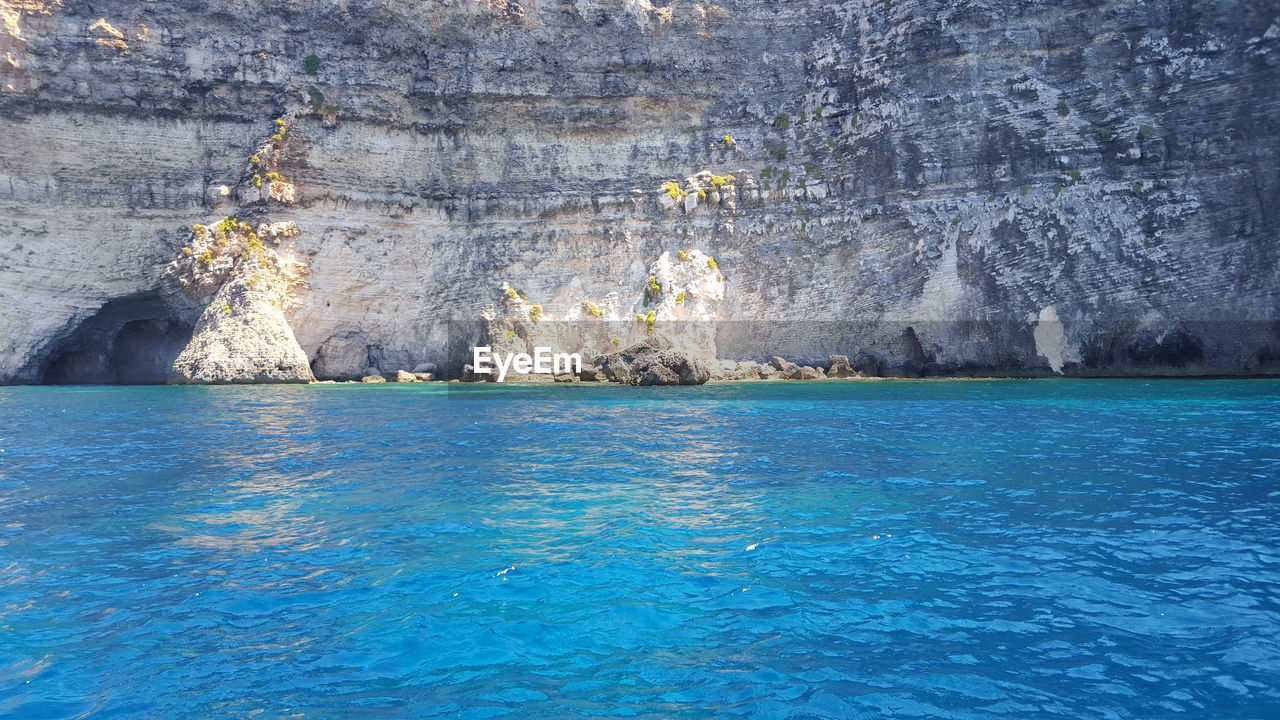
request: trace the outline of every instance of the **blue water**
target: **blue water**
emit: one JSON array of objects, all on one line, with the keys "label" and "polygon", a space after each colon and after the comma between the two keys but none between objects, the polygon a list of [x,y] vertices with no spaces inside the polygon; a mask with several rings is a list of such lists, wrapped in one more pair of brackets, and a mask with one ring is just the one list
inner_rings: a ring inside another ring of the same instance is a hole
[{"label": "blue water", "polygon": [[570,718],[1280,718],[1280,381],[1252,381],[1045,381],[736,384],[697,388],[358,386],[266,387],[0,388],[0,718]]}]

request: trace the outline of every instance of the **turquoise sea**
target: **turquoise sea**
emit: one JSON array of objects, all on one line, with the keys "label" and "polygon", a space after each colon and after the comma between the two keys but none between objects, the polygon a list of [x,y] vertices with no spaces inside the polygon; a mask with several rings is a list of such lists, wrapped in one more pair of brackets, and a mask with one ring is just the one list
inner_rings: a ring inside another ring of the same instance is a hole
[{"label": "turquoise sea", "polygon": [[0,393],[0,718],[1019,718],[1280,718],[1280,381],[1041,380],[727,384],[690,388],[630,388],[597,386],[9,387]]}]

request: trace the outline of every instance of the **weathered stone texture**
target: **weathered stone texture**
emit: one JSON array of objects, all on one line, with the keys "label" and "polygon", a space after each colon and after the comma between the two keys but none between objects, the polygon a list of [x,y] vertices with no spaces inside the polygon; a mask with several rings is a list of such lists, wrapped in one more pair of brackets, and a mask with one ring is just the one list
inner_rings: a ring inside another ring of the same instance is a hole
[{"label": "weathered stone texture", "polygon": [[[282,320],[318,377],[355,379],[433,361],[452,377],[450,319],[471,320],[505,303],[504,288],[518,288],[530,323],[591,318],[630,325],[601,335],[607,352],[677,321],[720,322],[704,344],[721,358],[762,362],[775,355],[815,367],[837,352],[861,373],[978,372],[1098,374],[1258,373],[1280,371],[1280,2],[845,0],[674,2],[665,7],[629,0],[522,2],[343,0],[67,3],[0,0],[0,377],[2,382],[38,382],[85,342],[115,343],[102,309],[119,299],[160,296],[169,307],[130,320],[167,328],[217,321],[177,296],[165,273],[197,224],[238,212],[255,221],[295,222],[301,233],[289,251],[310,270]],[[253,183],[248,163],[288,116],[291,138],[270,166],[285,179]]]}]

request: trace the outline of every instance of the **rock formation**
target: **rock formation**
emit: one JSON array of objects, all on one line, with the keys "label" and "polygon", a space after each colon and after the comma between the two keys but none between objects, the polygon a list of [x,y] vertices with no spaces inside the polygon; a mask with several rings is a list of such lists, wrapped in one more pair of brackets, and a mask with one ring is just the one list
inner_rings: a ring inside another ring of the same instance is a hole
[{"label": "rock formation", "polygon": [[660,385],[703,385],[711,379],[711,372],[702,361],[690,353],[675,348],[670,340],[662,336],[653,336],[620,351],[595,357],[591,363],[591,369],[585,373],[587,379],[609,381],[623,384],[647,386]]},{"label": "rock formation", "polygon": [[[1247,374],[1280,371],[1280,2],[1232,0],[1204,6],[1169,0],[1034,0],[1006,3],[947,0],[819,0],[649,3],[635,0],[495,1],[314,0],[140,3],[0,0],[0,382],[163,381],[171,370],[179,381],[354,379],[435,362],[442,377],[457,377],[471,343],[507,338],[522,348],[543,338],[604,353],[662,334],[697,358],[762,363],[776,355],[815,368],[837,353],[863,374]],[[250,287],[238,273],[194,296],[173,278],[194,222],[211,228],[232,215],[252,226],[293,222],[301,233],[268,250],[307,279],[282,297]]]},{"label": "rock formation", "polygon": [[189,343],[174,360],[169,379],[171,383],[227,384],[233,383],[308,382],[314,380],[306,355],[298,345],[284,314],[294,305],[293,289],[300,281],[299,270],[274,251],[280,243],[297,236],[299,230],[292,222],[260,225],[256,231],[237,217],[227,217],[214,226],[195,226],[191,245],[185,247],[172,269],[192,298],[204,306]]}]

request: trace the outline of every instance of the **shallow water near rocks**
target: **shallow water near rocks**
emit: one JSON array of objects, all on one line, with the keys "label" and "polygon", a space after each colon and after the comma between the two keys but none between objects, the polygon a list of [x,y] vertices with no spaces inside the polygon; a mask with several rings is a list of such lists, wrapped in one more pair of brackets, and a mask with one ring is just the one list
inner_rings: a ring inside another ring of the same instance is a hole
[{"label": "shallow water near rocks", "polygon": [[0,388],[0,718],[297,717],[990,718],[1280,717],[1280,381],[1044,381],[724,384],[691,388],[378,386]]}]

